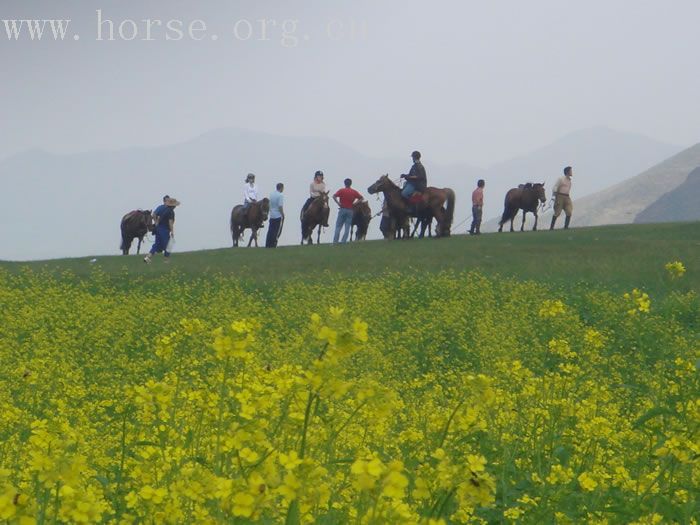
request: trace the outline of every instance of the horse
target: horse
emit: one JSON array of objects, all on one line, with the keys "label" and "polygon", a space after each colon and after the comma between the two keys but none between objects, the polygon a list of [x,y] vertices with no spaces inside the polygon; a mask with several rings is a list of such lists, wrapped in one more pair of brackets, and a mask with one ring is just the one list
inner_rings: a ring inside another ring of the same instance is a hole
[{"label": "horse", "polygon": [[351,227],[351,239],[353,238],[352,229],[355,228],[355,235],[354,237],[355,241],[365,240],[367,233],[369,224],[372,218],[372,214],[368,202],[363,200],[355,203],[353,206],[353,215]]},{"label": "horse", "polygon": [[[395,220],[394,224],[403,230],[403,238],[410,238],[410,226],[408,222],[408,217],[423,217],[428,211],[437,220],[436,233],[437,237],[449,236],[454,214],[455,202],[455,192],[449,188],[442,188],[428,187],[418,196],[415,210],[409,210],[408,204],[401,195],[401,190],[387,175],[383,175],[367,189],[369,194],[383,193],[391,217]],[[388,238],[393,238],[393,234],[389,234]]]},{"label": "horse", "polygon": [[132,243],[134,238],[138,238],[137,253],[140,254],[140,249],[144,236],[149,232],[153,232],[155,228],[151,210],[134,210],[123,216],[120,226],[122,239],[120,248],[122,251],[123,255],[128,255]]},{"label": "horse", "polygon": [[428,209],[424,209],[424,213],[417,215],[413,230],[411,233],[411,238],[413,238],[420,226],[419,238],[424,238],[426,230],[428,231],[428,236],[432,238],[432,224],[433,218],[432,211]]},{"label": "horse", "polygon": [[323,192],[311,202],[305,211],[300,212],[300,218],[302,234],[301,244],[313,244],[312,239],[313,230],[318,227],[317,234],[317,244],[320,244],[320,237],[323,226],[327,224],[330,210],[328,205],[329,201],[328,192]]},{"label": "horse", "polygon": [[237,205],[232,209],[230,219],[230,227],[233,243],[233,247],[237,247],[240,239],[243,235],[245,229],[250,228],[252,232],[247,245],[249,248],[254,241],[256,247],[258,247],[257,238],[257,230],[264,227],[264,222],[267,220],[270,208],[270,202],[268,198],[263,199],[249,204],[247,208],[243,205]]},{"label": "horse", "polygon": [[532,212],[535,217],[535,223],[532,231],[537,231],[538,215],[538,201],[544,204],[546,201],[544,183],[527,183],[511,189],[506,194],[503,214],[499,224],[498,232],[502,232],[503,224],[510,220],[510,231],[513,232],[513,222],[519,210],[523,209],[523,216],[520,231],[524,231],[525,220],[527,212]]}]

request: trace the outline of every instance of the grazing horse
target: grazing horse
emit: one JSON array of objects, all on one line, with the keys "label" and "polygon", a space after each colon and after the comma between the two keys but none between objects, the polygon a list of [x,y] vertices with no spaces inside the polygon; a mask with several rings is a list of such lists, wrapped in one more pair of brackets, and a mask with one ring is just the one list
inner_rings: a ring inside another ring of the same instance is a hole
[{"label": "grazing horse", "polygon": [[233,208],[230,218],[230,226],[233,243],[233,247],[237,247],[240,239],[243,235],[245,229],[250,228],[252,232],[247,246],[250,247],[253,241],[258,248],[257,237],[258,229],[263,228],[264,224],[268,217],[270,206],[269,198],[265,198],[260,201],[253,202],[246,208],[242,205],[238,205]]},{"label": "grazing horse", "polygon": [[154,224],[151,210],[136,210],[128,213],[122,218],[120,227],[122,240],[120,248],[122,251],[123,255],[128,255],[132,243],[134,238],[138,238],[137,253],[140,254],[140,248],[146,233],[154,231]]},{"label": "grazing horse", "polygon": [[[449,188],[442,188],[428,187],[422,193],[420,200],[417,204],[415,212],[411,213],[408,205],[401,195],[401,190],[387,175],[383,175],[367,189],[370,194],[383,193],[391,217],[395,220],[394,224],[398,225],[403,231],[404,238],[409,238],[410,228],[408,221],[409,216],[420,218],[429,213],[437,220],[436,237],[449,236],[454,214],[455,202],[455,192]],[[388,238],[393,238],[393,234],[389,234]]]},{"label": "grazing horse", "polygon": [[329,211],[330,213],[328,192],[323,192],[311,202],[305,211],[302,210],[300,217],[302,236],[301,244],[312,244],[312,236],[314,229],[318,227],[317,234],[317,244],[320,244],[320,237],[323,226],[328,223]]},{"label": "grazing horse", "polygon": [[523,209],[523,216],[520,231],[524,231],[525,219],[527,212],[532,212],[535,217],[535,223],[532,231],[537,231],[538,215],[538,201],[544,204],[546,201],[544,183],[528,183],[515,188],[510,189],[506,194],[503,214],[499,224],[498,232],[502,232],[503,224],[510,220],[510,231],[513,232],[513,222],[519,210]]},{"label": "grazing horse", "polygon": [[372,218],[372,215],[370,207],[367,201],[363,200],[355,203],[353,206],[353,216],[351,226],[351,239],[353,238],[352,229],[355,228],[355,233],[354,240],[356,241],[365,240],[367,233],[369,224]]}]

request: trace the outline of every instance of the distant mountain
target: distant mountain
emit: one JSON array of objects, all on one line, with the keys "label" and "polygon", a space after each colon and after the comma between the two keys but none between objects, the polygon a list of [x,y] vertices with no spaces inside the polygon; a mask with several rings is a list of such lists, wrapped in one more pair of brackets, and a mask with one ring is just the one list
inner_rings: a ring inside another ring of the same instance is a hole
[{"label": "distant mountain", "polygon": [[[231,245],[228,221],[231,208],[242,201],[244,178],[248,172],[256,173],[261,194],[268,195],[277,182],[285,182],[286,210],[287,217],[281,240],[283,244],[297,244],[300,240],[299,211],[308,194],[309,185],[316,169],[324,170],[329,188],[334,191],[341,187],[344,178],[352,177],[356,189],[366,195],[366,188],[385,172],[396,178],[410,169],[410,148],[402,159],[376,159],[367,157],[344,145],[329,139],[287,137],[246,130],[226,128],[210,132],[183,143],[154,148],[133,148],[115,151],[99,151],[68,155],[58,155],[35,149],[0,161],[0,182],[3,188],[3,205],[0,209],[0,259],[32,259],[118,253],[120,239],[119,222],[124,213],[136,208],[149,209],[156,207],[165,193],[177,197],[183,204],[176,211],[177,250],[191,250]],[[456,181],[474,179],[481,170],[465,165],[442,166],[429,162],[431,183],[443,185]],[[373,197],[367,196],[374,212],[379,211],[381,203]],[[375,238],[379,235],[376,218],[369,231]],[[332,240],[332,232],[327,231],[322,237],[323,243]],[[336,218],[332,212],[331,227]]]},{"label": "distant mountain", "polygon": [[[314,172],[323,169],[330,190],[339,189],[345,176],[354,179],[354,187],[366,195],[366,188],[385,172],[396,178],[410,169],[412,144],[402,158],[370,158],[334,140],[312,137],[288,137],[247,130],[226,128],[210,132],[183,143],[153,148],[135,148],[64,155],[32,150],[0,161],[0,178],[4,198],[0,213],[0,258],[17,260],[118,253],[120,217],[135,208],[152,209],[166,192],[183,202],[177,210],[177,249],[183,251],[231,245],[228,221],[231,208],[241,202],[243,181],[248,172],[256,173],[262,195],[268,195],[277,182],[285,182],[286,219],[281,244],[297,244],[300,240],[298,216]],[[470,195],[478,178],[487,179],[485,216],[500,214],[504,192],[521,182],[545,180],[550,187],[564,165],[573,164],[576,174],[575,198],[624,179],[665,158],[677,148],[637,135],[596,128],[575,133],[530,154],[484,169],[464,164],[443,165],[423,151],[430,185],[452,187],[458,195],[453,233],[465,233],[470,221]],[[370,224],[370,239],[379,237],[377,219]],[[368,196],[373,213],[380,210],[381,200]],[[322,242],[332,241],[332,231],[325,231]],[[335,210],[331,217],[331,227],[335,221]]]},{"label": "distant mountain", "polygon": [[695,221],[700,220],[700,166],[691,172],[683,183],[671,191],[663,195],[637,215],[633,222],[637,223],[676,222],[685,221]]},{"label": "distant mountain", "polygon": [[636,217],[664,195],[678,188],[688,178],[688,174],[700,165],[700,143],[673,156],[638,175],[622,182],[611,186],[603,191],[578,199],[575,192],[577,178],[574,182],[574,215],[572,226],[591,226],[607,224],[624,224],[634,222]]}]

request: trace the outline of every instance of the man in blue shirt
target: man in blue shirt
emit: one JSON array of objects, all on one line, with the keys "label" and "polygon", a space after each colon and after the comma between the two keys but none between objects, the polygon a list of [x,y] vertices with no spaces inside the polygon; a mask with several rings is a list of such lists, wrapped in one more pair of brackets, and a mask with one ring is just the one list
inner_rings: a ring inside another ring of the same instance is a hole
[{"label": "man in blue shirt", "polygon": [[281,232],[281,226],[284,219],[284,214],[283,205],[284,201],[283,194],[284,186],[281,182],[276,185],[276,190],[272,192],[270,196],[269,227],[266,238],[266,248],[273,248],[277,247],[278,238]]},{"label": "man in blue shirt", "polygon": [[174,237],[175,207],[181,204],[176,199],[168,197],[164,201],[164,205],[160,214],[156,209],[156,218],[155,241],[149,253],[144,258],[145,263],[150,263],[152,256],[158,253],[163,252],[167,262],[170,255],[168,248],[170,241]]}]

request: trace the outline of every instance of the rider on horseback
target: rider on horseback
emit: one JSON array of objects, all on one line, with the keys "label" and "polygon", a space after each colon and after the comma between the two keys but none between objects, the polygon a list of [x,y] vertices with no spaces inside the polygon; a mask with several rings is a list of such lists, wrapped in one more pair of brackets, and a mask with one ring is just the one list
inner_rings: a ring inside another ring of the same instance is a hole
[{"label": "rider on horseback", "polygon": [[[322,196],[326,191],[326,185],[324,181],[324,175],[322,171],[319,170],[315,172],[314,178],[310,186],[310,197],[306,201],[302,208],[301,213],[302,217],[312,202],[317,198]],[[324,227],[328,227],[327,220],[327,215],[322,226]]]},{"label": "rider on horseback", "polygon": [[249,173],[246,178],[245,182],[244,191],[244,209],[246,209],[253,203],[257,201],[258,197],[258,189],[255,183],[255,174]]},{"label": "rider on horseback", "polygon": [[413,165],[408,174],[402,174],[401,177],[406,181],[401,192],[402,197],[408,201],[416,193],[421,193],[427,188],[427,178],[425,168],[421,162],[421,153],[417,151],[412,152]]}]

